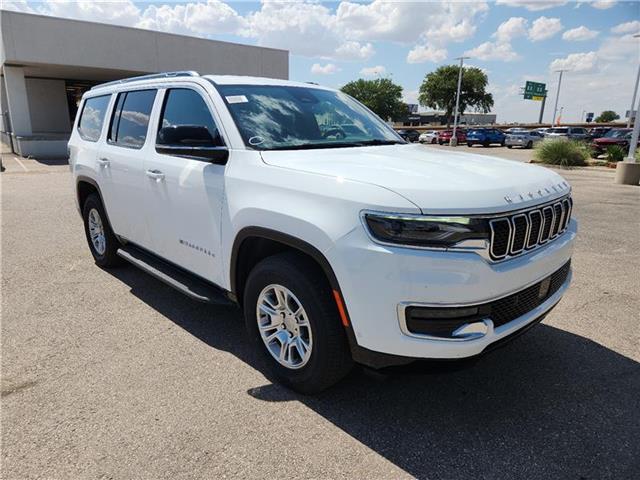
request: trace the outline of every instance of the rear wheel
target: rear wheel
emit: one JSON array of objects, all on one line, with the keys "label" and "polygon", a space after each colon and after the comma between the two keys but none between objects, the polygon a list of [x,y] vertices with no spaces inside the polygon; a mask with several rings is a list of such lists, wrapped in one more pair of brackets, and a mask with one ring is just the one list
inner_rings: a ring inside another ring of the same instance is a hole
[{"label": "rear wheel", "polygon": [[87,197],[83,206],[83,218],[86,236],[89,247],[96,264],[102,267],[111,267],[123,264],[122,260],[117,254],[117,250],[121,245],[117,238],[111,229],[102,203],[98,195],[95,192]]},{"label": "rear wheel", "polygon": [[483,143],[483,147],[489,147],[490,145],[491,144],[487,141],[486,141],[484,142]]},{"label": "rear wheel", "polygon": [[507,148],[511,149],[512,147],[512,145],[508,145]]},{"label": "rear wheel", "polygon": [[526,146],[527,149],[531,149],[533,146],[533,142],[531,141],[529,141]]},{"label": "rear wheel", "polygon": [[345,332],[340,320],[332,291],[319,267],[305,256],[293,252],[289,252],[265,258],[252,270],[246,284],[243,306],[246,326],[255,345],[262,353],[274,377],[283,384],[301,393],[317,393],[340,381],[351,369],[353,365]]},{"label": "rear wheel", "polygon": [[473,143],[471,142],[467,142],[467,146],[470,147],[474,146],[473,145]]}]

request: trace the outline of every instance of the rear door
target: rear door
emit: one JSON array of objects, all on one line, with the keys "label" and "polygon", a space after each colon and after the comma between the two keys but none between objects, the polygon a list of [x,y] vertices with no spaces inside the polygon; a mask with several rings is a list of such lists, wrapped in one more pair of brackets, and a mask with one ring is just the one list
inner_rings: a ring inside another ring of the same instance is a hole
[{"label": "rear door", "polygon": [[154,126],[154,148],[150,148],[144,160],[144,184],[146,215],[153,243],[153,250],[167,260],[217,284],[222,284],[222,270],[220,248],[221,211],[224,199],[224,175],[226,161],[208,159],[204,152],[217,149],[224,150],[225,143],[222,138],[218,120],[207,92],[200,86],[194,84],[190,86],[178,86],[161,91],[162,101],[158,120]]},{"label": "rear door", "polygon": [[153,89],[142,89],[118,93],[112,113],[106,140],[99,152],[98,161],[101,165],[101,184],[106,183],[110,187],[102,194],[108,197],[104,200],[108,207],[109,220],[115,233],[145,248],[151,248],[150,238],[145,218],[144,197],[145,176],[143,170],[143,159],[150,149],[148,138],[149,122],[157,91]]}]

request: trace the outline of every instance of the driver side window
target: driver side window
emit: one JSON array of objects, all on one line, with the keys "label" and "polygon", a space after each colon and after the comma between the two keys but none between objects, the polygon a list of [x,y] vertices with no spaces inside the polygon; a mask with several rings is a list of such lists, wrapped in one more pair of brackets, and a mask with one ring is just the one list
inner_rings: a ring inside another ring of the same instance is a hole
[{"label": "driver side window", "polygon": [[191,89],[183,88],[168,89],[165,97],[156,140],[156,145],[163,146],[200,147],[219,147],[224,145],[222,138],[206,103],[199,93]]}]

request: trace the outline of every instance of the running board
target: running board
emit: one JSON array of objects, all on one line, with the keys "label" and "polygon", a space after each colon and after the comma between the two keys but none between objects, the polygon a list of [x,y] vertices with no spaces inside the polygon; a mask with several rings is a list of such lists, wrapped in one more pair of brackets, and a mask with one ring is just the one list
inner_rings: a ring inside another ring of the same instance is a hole
[{"label": "running board", "polygon": [[187,272],[164,261],[153,255],[131,245],[126,245],[117,250],[118,255],[135,266],[143,270],[152,276],[195,300],[202,302],[219,305],[232,305],[233,303],[226,295],[223,290]]}]

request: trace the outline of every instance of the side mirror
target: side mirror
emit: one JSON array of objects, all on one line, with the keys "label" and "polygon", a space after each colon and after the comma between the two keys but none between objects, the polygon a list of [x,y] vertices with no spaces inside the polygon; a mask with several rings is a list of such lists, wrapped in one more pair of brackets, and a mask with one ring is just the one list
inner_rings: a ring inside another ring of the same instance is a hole
[{"label": "side mirror", "polygon": [[208,161],[217,164],[226,164],[229,154],[228,148],[223,146],[194,146],[172,145],[164,145],[156,144],[156,150],[158,153],[175,156],[179,156]]},{"label": "side mirror", "polygon": [[163,154],[199,159],[218,164],[225,164],[229,156],[228,148],[220,145],[219,139],[214,139],[206,127],[197,125],[181,125],[177,126],[162,127],[157,134],[156,151]]}]

